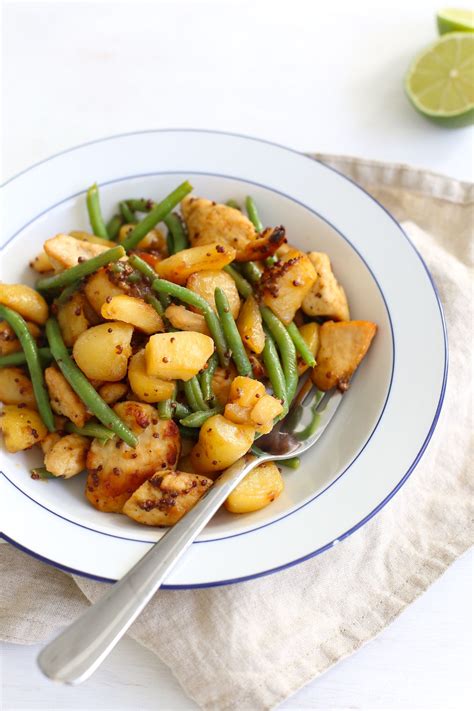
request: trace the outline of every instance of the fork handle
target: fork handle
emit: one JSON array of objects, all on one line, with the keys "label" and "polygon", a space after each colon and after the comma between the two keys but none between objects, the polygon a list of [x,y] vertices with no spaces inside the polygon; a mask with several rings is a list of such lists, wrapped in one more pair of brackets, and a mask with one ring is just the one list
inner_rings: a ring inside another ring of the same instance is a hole
[{"label": "fork handle", "polygon": [[56,681],[72,684],[84,681],[95,671],[125,633],[159,588],[168,574],[238,483],[258,464],[271,458],[246,455],[225,471],[187,514],[171,528],[162,537],[141,560],[96,603],[42,650],[38,658],[39,667],[46,676]]}]

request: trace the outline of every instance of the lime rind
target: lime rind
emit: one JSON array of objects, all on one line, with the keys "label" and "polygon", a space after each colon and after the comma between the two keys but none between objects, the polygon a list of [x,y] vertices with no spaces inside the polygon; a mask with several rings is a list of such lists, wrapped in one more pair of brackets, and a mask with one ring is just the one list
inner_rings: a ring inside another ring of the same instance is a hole
[{"label": "lime rind", "polygon": [[439,11],[436,18],[438,30],[440,35],[453,32],[474,32],[474,11],[466,9],[445,8]]}]

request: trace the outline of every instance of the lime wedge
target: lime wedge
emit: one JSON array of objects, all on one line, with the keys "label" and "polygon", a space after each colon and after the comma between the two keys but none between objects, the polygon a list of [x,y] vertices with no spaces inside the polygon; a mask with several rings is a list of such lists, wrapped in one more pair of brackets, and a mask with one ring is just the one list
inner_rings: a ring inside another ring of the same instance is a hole
[{"label": "lime wedge", "polygon": [[438,12],[437,17],[437,23],[440,36],[450,32],[474,32],[474,11],[465,9],[453,9],[447,8]]},{"label": "lime wedge", "polygon": [[438,123],[451,127],[466,126],[474,123],[474,34],[457,32],[445,34],[416,57],[409,70],[405,80],[405,89],[410,100],[416,109],[426,117]]}]

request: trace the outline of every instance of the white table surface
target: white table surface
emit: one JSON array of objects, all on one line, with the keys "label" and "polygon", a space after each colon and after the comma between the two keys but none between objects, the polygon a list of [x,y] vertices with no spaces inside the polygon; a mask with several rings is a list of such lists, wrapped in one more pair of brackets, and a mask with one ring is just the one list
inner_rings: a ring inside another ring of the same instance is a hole
[{"label": "white table surface", "polygon": [[[440,4],[437,0],[357,1],[341,0],[337,3],[296,0],[287,1],[157,0],[152,3],[124,2],[4,2],[3,27],[3,172],[5,178],[59,150],[102,136],[139,129],[162,127],[203,127],[247,133],[304,150],[350,154],[411,164],[472,181],[472,129],[444,130],[423,120],[405,100],[401,79],[413,54],[435,38],[434,13]],[[467,709],[472,703],[472,554],[466,554],[421,598],[373,642],[288,700],[282,709]],[[195,708],[168,671],[152,654],[126,638],[92,679],[79,688],[55,687],[40,676],[33,663],[39,648],[2,645],[1,677],[3,709],[159,709],[182,711]]]}]

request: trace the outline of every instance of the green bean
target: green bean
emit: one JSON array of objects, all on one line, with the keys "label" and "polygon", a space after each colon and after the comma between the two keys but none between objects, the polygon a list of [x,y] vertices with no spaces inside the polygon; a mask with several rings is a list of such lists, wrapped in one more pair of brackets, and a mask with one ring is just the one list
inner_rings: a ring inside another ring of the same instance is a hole
[{"label": "green bean", "polygon": [[142,199],[130,199],[126,200],[127,203],[130,209],[135,212],[149,212],[155,207],[155,203],[150,199],[146,199],[140,198]]},{"label": "green bean", "polygon": [[240,211],[241,209],[240,205],[239,204],[236,200],[232,199],[229,199],[225,204],[229,207],[231,207],[235,209]]},{"label": "green bean", "polygon": [[262,275],[262,271],[255,262],[243,262],[241,265],[241,271],[244,276],[250,283],[255,284],[259,283]]},{"label": "green bean", "polygon": [[116,435],[133,448],[137,447],[138,439],[116,414],[104,401],[71,358],[63,342],[57,320],[53,318],[49,318],[46,324],[46,335],[53,355],[61,371],[73,389],[90,411],[103,424],[113,430]]},{"label": "green bean", "polygon": [[293,342],[296,349],[299,353],[303,359],[304,363],[313,368],[316,364],[316,361],[307,344],[296,325],[293,321],[287,326],[287,330]]},{"label": "green bean", "polygon": [[118,204],[125,223],[130,224],[134,224],[138,222],[133,212],[126,201],[122,201]]},{"label": "green bean", "polygon": [[87,191],[86,202],[89,215],[89,218],[92,229],[94,235],[107,239],[109,238],[108,232],[102,216],[99,197],[99,190],[97,185],[95,182]]},{"label": "green bean", "polygon": [[166,246],[167,254],[170,256],[174,254],[174,239],[173,234],[169,231],[168,230],[166,237]]},{"label": "green bean", "polygon": [[183,403],[175,401],[173,401],[171,405],[173,413],[173,416],[179,419],[183,418],[190,414],[191,414],[192,410]]},{"label": "green bean", "polygon": [[209,410],[208,406],[204,400],[199,382],[197,376],[193,376],[190,380],[184,382],[184,390],[188,403],[193,411]]},{"label": "green bean", "polygon": [[170,213],[164,220],[165,223],[172,237],[172,251],[170,254],[176,253],[189,247],[189,242],[180,217],[175,213]]},{"label": "green bean", "polygon": [[26,323],[22,316],[4,305],[0,304],[0,318],[4,319],[8,323],[15,333],[22,347],[28,368],[40,416],[48,430],[51,432],[55,431],[55,423],[45,383],[37,346],[33,337],[29,331]]},{"label": "green bean", "polygon": [[237,368],[238,373],[243,376],[253,377],[253,373],[251,364],[246,352],[234,319],[230,311],[229,303],[225,292],[218,287],[215,290],[215,302],[227,343],[232,353],[232,358]]},{"label": "green bean", "polygon": [[275,343],[269,331],[265,329],[266,340],[262,354],[264,363],[273,391],[275,397],[281,400],[284,408],[281,418],[288,412],[289,406],[286,383],[284,374],[276,347]]},{"label": "green bean", "polygon": [[150,294],[146,296],[146,300],[155,310],[162,318],[164,315],[164,309],[160,301],[154,296]]},{"label": "green bean", "polygon": [[263,320],[273,337],[280,353],[285,379],[288,398],[288,405],[290,405],[296,392],[298,381],[296,351],[294,344],[286,328],[277,316],[266,306],[261,306],[260,308]]},{"label": "green bean", "polygon": [[233,279],[236,285],[237,289],[242,297],[247,298],[254,293],[251,284],[233,267],[230,265],[228,265],[223,268],[223,271],[227,272]]},{"label": "green bean", "polygon": [[55,304],[59,306],[67,303],[72,297],[80,287],[82,283],[82,280],[77,280],[68,286],[64,288],[60,295],[55,299]]},{"label": "green bean", "polygon": [[144,260],[136,255],[131,255],[128,260],[130,265],[137,269],[152,282],[157,278],[157,274],[153,268]]},{"label": "green bean", "polygon": [[197,294],[186,288],[163,279],[155,279],[152,284],[152,288],[159,293],[165,294],[178,299],[183,302],[193,306],[200,310],[203,314],[212,337],[214,340],[220,363],[224,368],[228,365],[229,359],[226,341],[219,320],[212,308],[207,301]]},{"label": "green bean", "polygon": [[65,428],[67,432],[89,437],[100,439],[104,441],[107,441],[111,439],[115,436],[113,431],[105,427],[98,422],[89,421],[82,427],[77,426],[71,422],[66,422]]},{"label": "green bean", "polygon": [[187,180],[179,186],[162,201],[156,205],[152,209],[136,226],[127,236],[123,243],[124,248],[128,251],[135,248],[141,240],[152,229],[169,214],[186,195],[193,189]]},{"label": "green bean", "polygon": [[205,401],[209,401],[213,398],[212,383],[212,379],[215,371],[218,364],[218,358],[215,352],[209,359],[207,363],[207,367],[204,371],[200,377],[200,384],[203,397]]},{"label": "green bean", "polygon": [[44,467],[36,467],[31,470],[31,478],[35,480],[42,479],[40,480],[55,479],[62,478],[64,477],[59,477],[55,475],[50,472]]},{"label": "green bean", "polygon": [[268,257],[264,260],[264,264],[267,266],[271,267],[272,266],[278,261],[278,257],[275,255],[271,255],[273,256]]},{"label": "green bean", "polygon": [[106,226],[107,231],[109,239],[115,241],[118,237],[120,229],[124,222],[123,216],[119,214],[115,214],[109,221]]},{"label": "green bean", "polygon": [[117,246],[105,251],[90,259],[78,264],[55,275],[39,279],[36,284],[36,290],[43,291],[68,286],[80,279],[91,274],[100,268],[112,262],[116,262],[125,255],[125,249],[121,246]]},{"label": "green bean", "polygon": [[[8,354],[0,357],[0,368],[25,365],[27,363],[26,356],[24,351],[20,351]],[[53,358],[49,348],[37,348],[40,361],[43,366],[49,364]]]},{"label": "green bean", "polygon": [[163,401],[160,401],[157,405],[157,411],[160,419],[167,420],[171,420],[173,415],[172,406],[172,399],[167,399]]},{"label": "green bean", "polygon": [[184,426],[193,428],[200,427],[206,422],[206,420],[215,415],[222,413],[223,408],[220,404],[214,408],[202,411],[196,411],[181,419],[180,420],[180,424]]},{"label": "green bean", "polygon": [[280,460],[279,463],[288,468],[295,470],[299,468],[301,464],[301,461],[299,457],[294,457],[288,459]]},{"label": "green bean", "polygon": [[179,430],[181,437],[182,437],[186,439],[197,440],[199,435],[199,430],[192,428],[186,427],[179,424],[178,425]]},{"label": "green bean", "polygon": [[259,216],[257,208],[255,203],[252,197],[248,196],[246,197],[245,204],[248,216],[250,220],[254,226],[257,232],[262,232],[264,228]]}]

